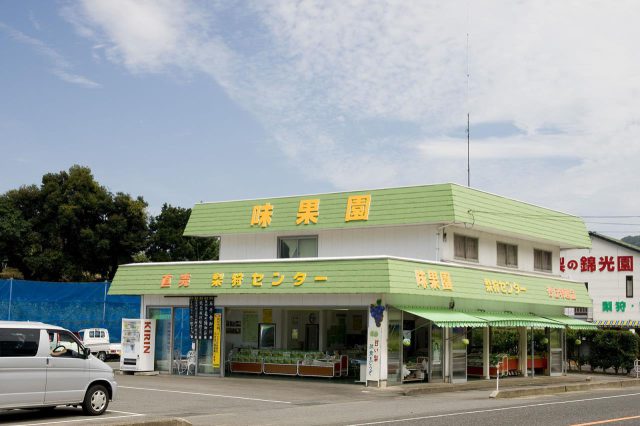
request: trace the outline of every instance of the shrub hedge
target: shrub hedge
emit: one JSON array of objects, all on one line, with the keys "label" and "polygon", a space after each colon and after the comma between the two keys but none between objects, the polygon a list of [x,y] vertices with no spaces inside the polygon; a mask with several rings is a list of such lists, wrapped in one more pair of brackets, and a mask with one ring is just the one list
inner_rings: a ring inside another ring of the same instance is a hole
[{"label": "shrub hedge", "polygon": [[[627,373],[632,370],[635,359],[640,358],[640,336],[625,330],[567,330],[567,359],[574,362],[580,371],[584,364],[589,364],[592,371],[599,368],[605,371],[613,367],[616,374],[622,369]],[[580,344],[576,343],[579,339]]]}]

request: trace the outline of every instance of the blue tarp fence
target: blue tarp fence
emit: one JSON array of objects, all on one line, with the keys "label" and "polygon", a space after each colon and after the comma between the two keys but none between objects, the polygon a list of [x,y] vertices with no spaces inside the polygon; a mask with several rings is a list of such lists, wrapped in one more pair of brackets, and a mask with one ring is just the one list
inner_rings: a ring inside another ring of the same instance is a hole
[{"label": "blue tarp fence", "polygon": [[0,320],[29,321],[38,321],[63,327],[73,331],[94,327],[107,328],[112,342],[119,342],[121,335],[121,318],[140,318],[141,296],[108,295],[109,282],[88,283],[82,282],[67,283],[30,281],[9,279],[0,279]]}]

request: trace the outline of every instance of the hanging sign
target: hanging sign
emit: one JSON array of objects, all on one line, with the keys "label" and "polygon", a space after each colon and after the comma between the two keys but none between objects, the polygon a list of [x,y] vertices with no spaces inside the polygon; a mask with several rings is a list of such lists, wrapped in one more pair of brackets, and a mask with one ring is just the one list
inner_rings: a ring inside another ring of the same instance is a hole
[{"label": "hanging sign", "polygon": [[220,344],[221,338],[221,334],[222,312],[218,308],[214,314],[213,325],[213,352],[212,363],[214,368],[220,368],[220,361],[221,349]]},{"label": "hanging sign", "polygon": [[211,340],[213,337],[213,323],[214,305],[215,297],[203,296],[199,296],[195,297],[190,297],[189,308],[190,306],[190,336],[192,340]]}]

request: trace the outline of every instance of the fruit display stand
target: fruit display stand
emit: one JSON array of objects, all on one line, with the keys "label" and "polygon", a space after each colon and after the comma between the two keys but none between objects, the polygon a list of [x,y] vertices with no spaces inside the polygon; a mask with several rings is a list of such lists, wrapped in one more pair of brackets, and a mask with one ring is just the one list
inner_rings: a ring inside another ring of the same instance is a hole
[{"label": "fruit display stand", "polygon": [[299,360],[286,355],[280,357],[276,356],[269,357],[265,357],[263,365],[263,370],[264,374],[271,375],[287,375],[294,376],[298,374],[298,364]]},{"label": "fruit display stand", "polygon": [[345,355],[328,358],[326,354],[319,352],[312,352],[273,350],[240,349],[231,353],[229,359],[230,373],[241,373],[318,377],[332,378],[348,374],[348,357]]},{"label": "fruit display stand", "polygon": [[337,377],[341,375],[341,364],[340,360],[326,359],[312,359],[302,361],[298,366],[298,375],[312,377]]}]

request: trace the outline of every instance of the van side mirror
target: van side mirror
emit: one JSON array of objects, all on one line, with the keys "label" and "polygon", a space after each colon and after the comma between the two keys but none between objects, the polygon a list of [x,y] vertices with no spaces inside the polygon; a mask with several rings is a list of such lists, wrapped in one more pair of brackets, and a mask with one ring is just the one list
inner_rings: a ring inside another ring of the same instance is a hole
[{"label": "van side mirror", "polygon": [[89,348],[83,348],[83,353],[85,358],[88,358],[90,356],[91,352]]}]

